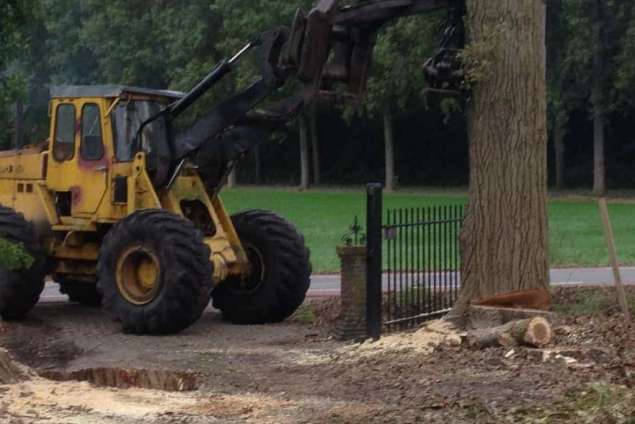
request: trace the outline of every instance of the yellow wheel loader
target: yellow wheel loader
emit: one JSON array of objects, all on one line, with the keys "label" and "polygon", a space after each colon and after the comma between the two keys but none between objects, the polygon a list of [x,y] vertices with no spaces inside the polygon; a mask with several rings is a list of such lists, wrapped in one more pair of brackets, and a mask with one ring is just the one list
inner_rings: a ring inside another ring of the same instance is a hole
[{"label": "yellow wheel loader", "polygon": [[[282,28],[262,34],[232,58],[223,61],[188,93],[117,86],[68,86],[51,88],[49,139],[44,144],[0,153],[0,238],[21,247],[32,259],[28,266],[16,269],[0,265],[0,315],[5,319],[21,319],[36,303],[49,274],[72,301],[95,306],[102,305],[127,332],[138,334],[165,334],[179,332],[197,321],[211,299],[226,319],[238,323],[264,323],[284,320],[302,304],[309,286],[311,267],[303,237],[293,225],[271,212],[253,209],[229,217],[218,194],[235,163],[257,143],[265,140],[318,97],[337,98],[335,84],[344,84],[353,98],[363,93],[376,32],[389,19],[448,7],[450,0],[400,0],[364,2],[357,7],[340,8],[337,0],[322,0],[307,14],[298,9],[291,29]],[[188,128],[180,128],[177,119],[234,68],[234,63],[250,50],[255,50],[261,75],[253,84],[223,101]],[[456,84],[456,74],[444,71],[456,65],[439,60],[428,62],[426,69],[446,87]],[[278,92],[294,76],[300,91],[266,110],[257,109],[264,100]]]},{"label": "yellow wheel loader", "polygon": [[302,237],[293,226],[274,214],[263,211],[249,211],[230,218],[218,196],[210,197],[194,165],[183,165],[169,187],[161,182],[164,164],[171,160],[164,121],[156,120],[143,128],[138,148],[132,145],[142,123],[181,97],[176,93],[120,87],[65,87],[52,89],[50,135],[48,144],[1,154],[0,162],[0,235],[20,245],[35,259],[30,268],[16,271],[0,270],[0,313],[7,319],[20,318],[36,303],[47,274],[51,274],[71,300],[93,305],[101,303],[128,332],[158,334],[178,332],[196,321],[208,304],[214,286],[214,301],[228,319],[243,323],[260,323],[283,320],[302,303],[309,284],[309,256]]}]

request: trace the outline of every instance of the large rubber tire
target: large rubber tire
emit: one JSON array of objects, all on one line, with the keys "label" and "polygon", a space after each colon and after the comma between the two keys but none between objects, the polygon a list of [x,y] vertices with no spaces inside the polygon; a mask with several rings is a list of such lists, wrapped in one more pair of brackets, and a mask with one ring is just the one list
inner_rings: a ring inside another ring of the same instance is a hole
[{"label": "large rubber tire", "polygon": [[[120,321],[125,332],[136,334],[172,334],[183,330],[199,319],[208,303],[212,284],[212,265],[210,259],[210,249],[203,241],[203,235],[187,220],[162,210],[149,209],[136,212],[115,224],[107,234],[100,250],[97,268],[98,281],[97,289],[103,296],[103,306],[113,317],[116,321]],[[141,304],[130,300],[130,294],[126,295],[120,284],[130,283],[130,278],[122,278],[116,267],[132,256],[125,255],[132,250],[141,249],[151,255],[157,268],[155,284],[149,301]]]},{"label": "large rubber tire", "polygon": [[252,274],[246,284],[238,278],[231,278],[221,283],[212,293],[214,307],[221,310],[224,318],[236,324],[258,324],[279,322],[290,316],[303,303],[310,284],[311,267],[309,250],[305,245],[304,239],[294,225],[272,212],[260,210],[250,210],[232,216],[233,224],[252,264]]},{"label": "large rubber tire", "polygon": [[70,280],[60,276],[57,280],[60,287],[59,289],[60,293],[67,295],[70,302],[78,303],[85,306],[94,307],[99,307],[102,303],[102,296],[98,291],[95,283]]},{"label": "large rubber tire", "polygon": [[36,304],[43,289],[46,273],[46,258],[38,240],[35,230],[32,224],[24,219],[22,214],[16,213],[13,209],[0,206],[0,236],[13,243],[21,244],[25,250],[33,259],[32,265],[27,269],[12,271],[0,265],[0,314],[4,320],[15,320],[23,318]]}]

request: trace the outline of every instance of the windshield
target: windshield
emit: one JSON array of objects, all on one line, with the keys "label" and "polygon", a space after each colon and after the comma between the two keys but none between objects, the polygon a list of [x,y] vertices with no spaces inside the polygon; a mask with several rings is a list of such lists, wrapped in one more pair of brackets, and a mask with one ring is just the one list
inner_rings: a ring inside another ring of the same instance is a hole
[{"label": "windshield", "polygon": [[[122,162],[132,161],[136,152],[134,143],[138,130],[144,122],[156,115],[166,106],[160,102],[142,101],[121,101],[112,112],[112,120],[114,139],[115,153],[117,161]],[[169,176],[172,160],[168,137],[168,129],[164,117],[160,117],[145,126],[141,135],[140,147],[142,151],[146,153],[146,164],[148,172],[155,185],[159,186],[164,184]]]},{"label": "windshield", "polygon": [[[112,113],[113,129],[115,141],[115,151],[117,160],[121,162],[130,161],[134,158],[134,139],[141,124],[161,111],[164,105],[158,102],[144,101],[132,101],[128,102],[120,102]],[[148,156],[152,156],[159,152],[156,150],[163,150],[167,148],[167,133],[165,123],[163,119],[158,119],[153,122],[145,126],[141,139],[141,148]]]}]

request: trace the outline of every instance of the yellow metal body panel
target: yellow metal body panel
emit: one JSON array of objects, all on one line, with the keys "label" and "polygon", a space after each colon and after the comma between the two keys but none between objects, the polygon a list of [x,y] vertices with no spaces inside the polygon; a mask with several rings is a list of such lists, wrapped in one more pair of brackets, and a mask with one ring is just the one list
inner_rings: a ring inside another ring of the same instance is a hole
[{"label": "yellow metal body panel", "polygon": [[14,180],[4,179],[0,179],[0,205],[13,208],[15,205],[15,197],[16,183]]},{"label": "yellow metal body panel", "polygon": [[248,270],[249,263],[238,237],[222,202],[218,197],[210,199],[200,177],[192,170],[188,170],[189,175],[178,177],[168,192],[162,194],[161,199],[162,208],[184,217],[181,205],[183,201],[200,201],[208,211],[215,227],[215,234],[205,238],[205,242],[211,248],[212,256],[219,255],[223,261],[215,261],[215,265],[227,267],[227,270],[215,269],[217,277],[225,274],[234,275],[242,274]]},{"label": "yellow metal body panel", "polygon": [[38,196],[39,201],[40,205],[43,209],[47,219],[49,225],[58,225],[60,221],[57,211],[55,207],[55,202],[50,191],[48,189],[43,180],[35,185],[35,190]]},{"label": "yellow metal body panel", "polygon": [[0,152],[0,179],[21,180],[40,180],[44,179],[46,169],[47,153],[42,151],[44,146],[37,146],[19,150]]},{"label": "yellow metal body panel", "polygon": [[98,105],[101,111],[107,110],[111,103],[108,99],[100,98],[82,98],[78,99],[57,99],[53,101],[50,135],[51,145],[51,152],[53,149],[56,131],[56,124],[59,107],[66,104],[73,105],[75,109],[75,118],[76,124],[73,156],[66,160],[57,160],[52,154],[49,161],[46,179],[47,185],[50,190],[56,192],[70,192],[72,201],[71,216],[85,216],[90,217],[94,215],[105,197],[108,187],[108,169],[114,155],[112,139],[112,131],[110,117],[101,116],[101,131],[104,148],[104,155],[98,160],[85,160],[80,156],[81,130],[81,115],[84,106],[88,104]]},{"label": "yellow metal body panel", "polygon": [[144,209],[161,208],[161,203],[158,196],[146,171],[145,164],[145,154],[139,152],[134,159],[132,174],[128,181],[128,214],[137,210]]},{"label": "yellow metal body panel", "polygon": [[44,229],[49,221],[50,205],[44,205],[40,188],[46,172],[47,164],[47,153],[42,151],[43,147],[39,146],[15,151],[0,152],[0,204],[10,207],[23,214],[26,218],[34,223],[38,229]]}]

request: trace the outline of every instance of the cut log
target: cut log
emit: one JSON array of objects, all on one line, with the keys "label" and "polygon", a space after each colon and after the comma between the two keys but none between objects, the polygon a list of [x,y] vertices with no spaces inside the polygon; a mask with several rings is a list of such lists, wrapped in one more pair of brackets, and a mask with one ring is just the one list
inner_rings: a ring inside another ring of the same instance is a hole
[{"label": "cut log", "polygon": [[496,327],[507,323],[511,321],[529,319],[535,317],[543,317],[552,323],[557,322],[558,318],[557,314],[553,312],[533,309],[526,309],[499,307],[471,305],[467,312],[465,326],[468,329],[476,329]]},{"label": "cut log", "polygon": [[482,348],[496,346],[507,346],[520,345],[532,347],[545,347],[550,343],[553,337],[553,332],[550,323],[543,317],[535,317],[530,319],[512,321],[504,325],[496,327],[468,332],[467,337],[468,344],[472,347]]}]

